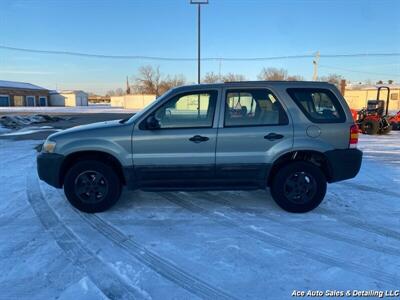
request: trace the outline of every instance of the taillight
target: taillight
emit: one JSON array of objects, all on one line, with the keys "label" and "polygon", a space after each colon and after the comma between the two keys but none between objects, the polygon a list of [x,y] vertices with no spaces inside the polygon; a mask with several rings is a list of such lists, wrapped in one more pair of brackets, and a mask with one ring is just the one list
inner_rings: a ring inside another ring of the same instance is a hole
[{"label": "taillight", "polygon": [[350,148],[357,148],[359,132],[358,126],[354,124],[350,127],[349,149]]}]

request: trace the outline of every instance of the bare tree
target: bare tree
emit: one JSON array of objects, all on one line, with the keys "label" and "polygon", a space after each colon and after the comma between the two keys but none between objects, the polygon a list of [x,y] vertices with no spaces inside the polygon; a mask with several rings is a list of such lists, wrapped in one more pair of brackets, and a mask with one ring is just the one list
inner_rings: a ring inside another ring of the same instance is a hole
[{"label": "bare tree", "polygon": [[298,75],[290,75],[285,79],[288,81],[302,81],[305,79],[302,76]]},{"label": "bare tree", "polygon": [[334,84],[338,87],[340,86],[340,81],[344,79],[342,75],[336,74],[328,74],[330,75],[320,77],[319,80],[322,81],[328,82]]},{"label": "bare tree", "polygon": [[288,76],[288,74],[287,70],[283,69],[271,68],[263,68],[257,77],[260,80],[270,80],[274,81],[281,80],[286,80]]},{"label": "bare tree", "polygon": [[134,78],[134,90],[139,93],[148,94],[155,94],[156,96],[160,96],[159,89],[160,85],[161,77],[160,71],[158,65],[155,69],[152,65],[147,65],[139,68],[138,73]]},{"label": "bare tree", "polygon": [[122,88],[118,88],[114,90],[110,90],[106,92],[106,96],[110,96],[108,97],[115,96],[121,96],[125,94],[124,90]]},{"label": "bare tree", "polygon": [[121,96],[125,94],[124,90],[121,88],[117,88],[115,91],[115,95],[117,96]]},{"label": "bare tree", "polygon": [[114,90],[110,90],[106,92],[106,96],[112,97],[110,96],[115,96],[115,91]]},{"label": "bare tree", "polygon": [[244,81],[246,80],[245,76],[241,74],[229,73],[223,76],[222,77],[223,81],[226,82],[240,81]]},{"label": "bare tree", "polygon": [[183,85],[186,81],[183,75],[167,76],[163,78],[163,77],[158,66],[154,67],[150,65],[146,65],[139,68],[138,73],[134,78],[133,90],[138,93],[149,94],[154,94],[158,97],[159,96],[171,88],[176,86]]},{"label": "bare tree", "polygon": [[167,75],[165,79],[161,80],[159,89],[160,95],[164,93],[170,89],[174,87],[180,86],[185,84],[186,80],[184,76],[182,75],[178,75],[170,76],[172,75]]},{"label": "bare tree", "polygon": [[241,81],[245,81],[246,79],[244,75],[240,74],[233,73],[229,73],[224,75],[218,75],[213,72],[208,72],[204,77],[202,80],[202,82],[207,83],[213,83],[226,82]]},{"label": "bare tree", "polygon": [[222,81],[221,77],[213,72],[209,72],[207,73],[206,73],[202,80],[203,83],[215,83],[222,82]]}]

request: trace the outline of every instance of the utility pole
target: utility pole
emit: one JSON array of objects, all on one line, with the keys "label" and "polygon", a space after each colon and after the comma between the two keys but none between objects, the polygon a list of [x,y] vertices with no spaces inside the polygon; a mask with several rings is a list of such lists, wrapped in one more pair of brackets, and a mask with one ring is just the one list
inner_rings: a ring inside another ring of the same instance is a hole
[{"label": "utility pole", "polygon": [[208,0],[190,0],[190,4],[196,4],[197,6],[197,45],[197,59],[198,65],[197,70],[198,84],[200,84],[201,80],[201,5],[206,4],[208,4]]},{"label": "utility pole", "polygon": [[320,57],[320,53],[318,50],[315,54],[315,59],[313,61],[314,68],[313,75],[313,81],[317,81],[318,79],[318,66]]},{"label": "utility pole", "polygon": [[222,61],[223,60],[219,59],[219,68],[218,77],[220,81],[222,77],[221,71],[222,65]]},{"label": "utility pole", "polygon": [[130,85],[129,86],[128,75],[126,78],[126,93],[128,96],[131,92]]},{"label": "utility pole", "polygon": [[346,81],[345,79],[341,79],[343,80],[340,80],[340,91],[343,97],[345,94],[346,85]]}]

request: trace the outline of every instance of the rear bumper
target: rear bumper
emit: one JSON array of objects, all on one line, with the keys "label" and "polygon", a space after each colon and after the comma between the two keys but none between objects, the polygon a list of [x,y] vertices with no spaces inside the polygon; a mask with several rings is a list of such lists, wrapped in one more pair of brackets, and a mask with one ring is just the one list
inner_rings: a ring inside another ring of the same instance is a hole
[{"label": "rear bumper", "polygon": [[40,179],[44,181],[50,185],[57,188],[61,188],[62,186],[60,178],[61,178],[60,173],[61,168],[63,160],[64,160],[64,156],[59,154],[53,153],[40,153],[37,157],[37,171]]},{"label": "rear bumper", "polygon": [[341,150],[335,150],[324,152],[328,160],[330,177],[328,180],[330,182],[335,182],[353,178],[357,175],[360,169],[362,160],[362,151],[355,149],[345,149]]}]

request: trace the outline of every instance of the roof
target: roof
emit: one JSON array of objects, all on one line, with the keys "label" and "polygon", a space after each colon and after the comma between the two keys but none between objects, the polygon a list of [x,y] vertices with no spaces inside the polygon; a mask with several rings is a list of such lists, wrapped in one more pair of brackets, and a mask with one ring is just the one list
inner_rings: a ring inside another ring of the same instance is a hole
[{"label": "roof", "polygon": [[378,87],[389,87],[391,90],[400,89],[400,84],[386,84],[368,85],[360,85],[354,84],[356,85],[350,85],[349,89],[356,90],[377,90]]},{"label": "roof", "polygon": [[10,81],[0,80],[0,88],[8,88],[19,89],[38,90],[46,90],[48,89],[39,86],[28,83],[22,82],[18,82]]},{"label": "roof", "polygon": [[81,90],[64,90],[60,91],[54,90],[52,90],[51,89],[50,94],[73,94],[80,93],[89,94]]},{"label": "roof", "polygon": [[208,88],[236,87],[237,86],[246,88],[247,87],[251,88],[252,87],[256,87],[273,86],[278,87],[276,86],[291,87],[317,87],[324,88],[322,87],[332,86],[333,84],[327,82],[317,81],[238,81],[234,82],[214,83],[209,84],[207,83],[180,86],[173,89],[178,90],[187,90],[197,88],[205,89]]},{"label": "roof", "polygon": [[83,93],[87,94],[87,93],[81,90],[61,90],[63,91],[59,91],[58,93],[63,94],[70,94]]}]

